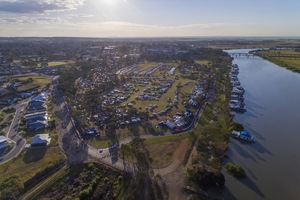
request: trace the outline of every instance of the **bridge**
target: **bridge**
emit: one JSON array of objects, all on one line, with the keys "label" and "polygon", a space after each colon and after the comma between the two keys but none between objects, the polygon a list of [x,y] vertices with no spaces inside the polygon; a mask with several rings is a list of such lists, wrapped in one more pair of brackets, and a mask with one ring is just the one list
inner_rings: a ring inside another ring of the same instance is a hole
[{"label": "bridge", "polygon": [[251,57],[258,56],[256,54],[248,53],[228,53],[230,56],[235,57],[242,57],[240,56],[247,57]]}]

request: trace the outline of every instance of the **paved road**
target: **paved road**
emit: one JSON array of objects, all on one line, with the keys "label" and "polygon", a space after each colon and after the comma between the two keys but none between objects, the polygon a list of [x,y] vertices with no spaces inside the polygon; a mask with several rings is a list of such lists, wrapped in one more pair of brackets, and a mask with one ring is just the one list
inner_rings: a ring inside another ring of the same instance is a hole
[{"label": "paved road", "polygon": [[2,164],[18,156],[24,148],[26,144],[26,140],[18,135],[18,124],[22,115],[22,113],[21,113],[24,109],[27,103],[27,101],[22,101],[14,106],[14,107],[16,110],[11,125],[5,129],[6,135],[12,142],[13,144],[13,149],[8,153],[2,157],[0,159],[0,164]]}]

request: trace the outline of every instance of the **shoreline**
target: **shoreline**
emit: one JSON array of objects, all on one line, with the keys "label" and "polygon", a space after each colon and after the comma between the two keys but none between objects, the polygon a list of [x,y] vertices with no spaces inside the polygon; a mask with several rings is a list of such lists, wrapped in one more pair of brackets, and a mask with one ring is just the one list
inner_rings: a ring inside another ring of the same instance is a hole
[{"label": "shoreline", "polygon": [[[284,68],[291,71],[296,73],[300,73],[300,67],[296,67],[293,65],[289,63],[285,62],[281,60],[276,59],[276,57],[270,57],[267,55],[262,54],[258,53],[261,50],[252,50],[254,51],[249,51],[249,53],[252,53],[257,56],[272,63]],[[296,57],[295,59],[297,59]],[[300,58],[299,59],[300,61]]]}]

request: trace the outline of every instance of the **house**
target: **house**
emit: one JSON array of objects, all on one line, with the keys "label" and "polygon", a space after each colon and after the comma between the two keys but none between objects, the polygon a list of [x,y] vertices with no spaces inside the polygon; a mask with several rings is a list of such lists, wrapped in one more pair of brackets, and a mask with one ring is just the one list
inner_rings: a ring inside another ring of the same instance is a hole
[{"label": "house", "polygon": [[0,136],[0,150],[7,147],[8,145],[8,139],[4,136]]},{"label": "house", "polygon": [[51,140],[51,138],[49,134],[38,134],[34,136],[31,143],[31,147],[46,146],[50,144]]},{"label": "house", "polygon": [[33,122],[28,124],[27,126],[29,130],[39,130],[45,128],[47,125],[48,127],[48,121],[35,121]]},{"label": "house", "polygon": [[30,97],[32,94],[31,92],[23,92],[25,93],[21,93],[19,96],[23,99]]},{"label": "house", "polygon": [[47,108],[46,104],[44,103],[46,102],[40,101],[30,101],[28,105],[28,106],[27,110],[30,111],[45,111]]},{"label": "house", "polygon": [[44,92],[42,93],[41,93],[38,95],[34,97],[32,97],[30,101],[40,101],[45,102],[47,100],[48,94]]},{"label": "house", "polygon": [[41,119],[48,119],[48,115],[47,112],[38,112],[34,113],[25,115],[25,120],[27,124],[31,122],[37,121]]},{"label": "house", "polygon": [[176,125],[171,122],[167,120],[165,123],[165,124],[168,128],[172,130],[176,128]]},{"label": "house", "polygon": [[41,116],[39,117],[33,118],[26,120],[26,124],[28,125],[37,121],[48,121],[48,117],[46,116]]}]

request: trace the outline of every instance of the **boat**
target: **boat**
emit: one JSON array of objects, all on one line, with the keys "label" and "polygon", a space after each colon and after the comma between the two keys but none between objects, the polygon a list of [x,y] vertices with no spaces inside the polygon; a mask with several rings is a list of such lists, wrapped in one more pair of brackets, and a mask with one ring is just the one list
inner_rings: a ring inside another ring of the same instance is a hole
[{"label": "boat", "polygon": [[241,95],[231,95],[230,98],[230,100],[235,100],[244,101],[244,97]]},{"label": "boat", "polygon": [[236,106],[234,105],[242,107],[246,104],[241,100],[231,99],[230,99],[229,105]]},{"label": "boat", "polygon": [[230,101],[229,105],[231,110],[237,112],[242,112],[240,113],[245,112],[246,112],[246,108],[245,110],[244,105],[245,105],[243,101],[235,100],[230,100]]},{"label": "boat", "polygon": [[235,138],[250,142],[255,142],[255,141],[254,137],[249,134],[248,132],[244,131],[237,131],[233,130],[231,133],[231,136]]},{"label": "boat", "polygon": [[245,108],[237,106],[231,106],[230,109],[231,107],[231,111],[238,112],[239,113],[243,113],[247,111]]}]

